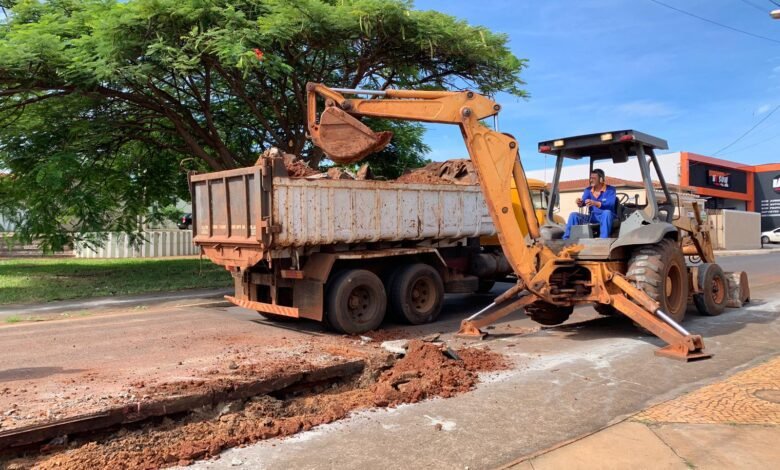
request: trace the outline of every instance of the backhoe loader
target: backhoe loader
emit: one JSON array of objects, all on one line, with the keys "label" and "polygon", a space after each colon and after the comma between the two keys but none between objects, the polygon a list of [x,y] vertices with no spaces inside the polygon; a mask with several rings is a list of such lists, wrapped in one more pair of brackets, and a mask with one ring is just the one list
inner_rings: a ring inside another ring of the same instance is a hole
[{"label": "backhoe loader", "polygon": [[[624,315],[668,344],[655,354],[684,361],[709,357],[701,336],[692,334],[680,325],[690,299],[706,314],[715,315],[722,312],[731,290],[741,292],[739,301],[747,300],[749,292],[745,275],[727,277],[715,262],[709,232],[698,205],[684,205],[669,192],[653,150],[667,148],[663,140],[630,129],[540,142],[539,151],[557,156],[556,168],[546,222],[538,223],[515,137],[482,124],[482,120],[499,115],[501,105],[473,91],[362,90],[331,88],[319,83],[307,84],[307,124],[312,141],[335,163],[354,163],[383,148],[393,137],[388,133],[375,133],[360,121],[361,117],[379,118],[459,125],[504,253],[518,281],[491,304],[462,322],[459,335],[482,337],[484,327],[521,308],[533,319],[548,326],[565,322],[576,305],[593,304],[600,313]],[[562,240],[563,228],[553,219],[564,158],[590,158],[592,164],[602,158],[626,164],[632,156],[639,165],[647,195],[645,204],[630,203],[624,197],[616,223],[608,238],[595,238],[596,227],[584,226],[572,239]],[[656,198],[650,164],[657,175],[664,198]],[[684,261],[684,256],[696,256],[705,263],[690,269]],[[521,211],[513,210],[511,187],[516,186]],[[728,283],[741,279],[742,285],[730,290]],[[324,109],[318,114],[319,101],[324,99]],[[527,227],[527,236],[519,227]]]}]

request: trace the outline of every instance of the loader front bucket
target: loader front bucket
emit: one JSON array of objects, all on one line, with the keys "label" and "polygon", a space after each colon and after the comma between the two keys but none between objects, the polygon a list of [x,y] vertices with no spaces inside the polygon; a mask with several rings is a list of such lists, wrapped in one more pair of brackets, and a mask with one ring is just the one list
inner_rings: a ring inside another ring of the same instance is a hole
[{"label": "loader front bucket", "polygon": [[358,162],[373,153],[379,152],[387,146],[393,136],[392,132],[375,132],[355,118],[337,107],[330,106],[323,111],[320,117],[320,122],[311,129],[311,137],[315,145],[322,149],[329,159],[338,164],[346,164]]},{"label": "loader front bucket", "polygon": [[743,271],[737,272],[728,272],[726,273],[728,297],[727,306],[735,308],[739,308],[750,301],[750,291],[747,273]]}]

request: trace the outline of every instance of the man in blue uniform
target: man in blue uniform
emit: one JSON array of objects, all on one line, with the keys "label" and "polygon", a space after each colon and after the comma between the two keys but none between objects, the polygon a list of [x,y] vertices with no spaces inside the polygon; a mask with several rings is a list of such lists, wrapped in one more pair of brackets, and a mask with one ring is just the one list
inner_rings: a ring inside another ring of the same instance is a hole
[{"label": "man in blue uniform", "polygon": [[570,214],[563,237],[565,239],[569,239],[572,226],[589,223],[595,224],[599,224],[600,228],[599,232],[600,238],[609,238],[615,216],[616,206],[616,189],[612,186],[606,184],[605,173],[600,169],[594,169],[590,176],[590,186],[584,190],[582,197],[576,200],[578,207],[588,207],[588,214],[582,214],[575,212]]}]

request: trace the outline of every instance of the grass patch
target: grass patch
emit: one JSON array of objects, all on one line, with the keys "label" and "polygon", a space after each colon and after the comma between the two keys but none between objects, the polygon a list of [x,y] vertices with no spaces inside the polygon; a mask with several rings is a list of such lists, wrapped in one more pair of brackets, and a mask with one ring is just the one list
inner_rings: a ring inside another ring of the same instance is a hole
[{"label": "grass patch", "polygon": [[[232,285],[232,278],[224,268],[205,259],[167,259],[163,258],[149,259],[138,258],[130,259],[57,259],[0,260],[0,304],[20,304],[95,297],[115,296],[180,290],[184,289],[226,287]],[[14,317],[9,317],[5,321],[11,324]]]},{"label": "grass patch", "polygon": [[15,315],[9,316],[4,318],[3,321],[8,324],[42,322],[72,318],[78,318],[91,316],[93,312],[83,311],[78,312],[66,312],[55,315],[32,316],[28,315],[23,317]]}]

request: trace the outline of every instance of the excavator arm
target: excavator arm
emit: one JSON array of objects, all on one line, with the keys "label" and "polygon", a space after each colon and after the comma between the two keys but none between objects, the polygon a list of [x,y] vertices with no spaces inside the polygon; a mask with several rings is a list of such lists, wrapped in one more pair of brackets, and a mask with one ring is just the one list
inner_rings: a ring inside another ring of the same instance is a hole
[{"label": "excavator arm", "polygon": [[[332,160],[338,163],[351,163],[384,148],[391,136],[382,133],[376,134],[355,117],[360,116],[459,125],[485,197],[488,209],[497,229],[500,243],[507,258],[515,273],[528,289],[538,270],[539,257],[542,247],[528,245],[512,208],[511,185],[513,178],[520,198],[523,217],[533,240],[539,239],[539,228],[527,180],[520,161],[517,142],[512,136],[497,132],[481,124],[481,120],[495,115],[501,110],[500,105],[482,95],[472,92],[390,90],[380,91],[331,89],[321,84],[307,83],[308,128],[312,141]],[[386,99],[347,99],[343,94],[374,94]],[[317,120],[317,96],[325,98],[325,109]],[[548,249],[547,257],[555,257]]]}]

